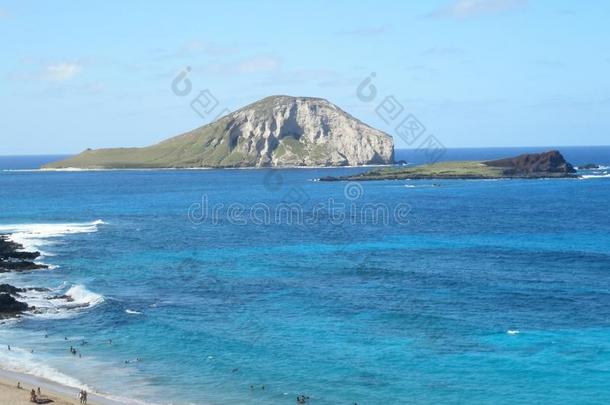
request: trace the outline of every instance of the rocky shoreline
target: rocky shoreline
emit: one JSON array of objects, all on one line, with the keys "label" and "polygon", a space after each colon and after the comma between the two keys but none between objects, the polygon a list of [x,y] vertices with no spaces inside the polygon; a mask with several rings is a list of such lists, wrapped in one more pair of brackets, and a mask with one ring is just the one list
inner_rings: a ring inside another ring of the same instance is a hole
[{"label": "rocky shoreline", "polygon": [[[48,268],[48,266],[33,261],[41,256],[39,252],[26,252],[21,244],[11,241],[7,235],[0,235],[0,273],[29,271]],[[41,291],[45,289],[31,288],[20,288],[7,284],[0,284],[0,319],[12,318],[21,316],[26,311],[35,310],[35,307],[31,306],[24,302],[18,300],[21,293],[32,290]]]},{"label": "rocky shoreline", "polygon": [[0,273],[15,271],[25,271],[48,268],[48,266],[42,264],[38,264],[33,261],[41,256],[39,252],[26,252],[21,244],[11,241],[7,235],[0,235]]}]

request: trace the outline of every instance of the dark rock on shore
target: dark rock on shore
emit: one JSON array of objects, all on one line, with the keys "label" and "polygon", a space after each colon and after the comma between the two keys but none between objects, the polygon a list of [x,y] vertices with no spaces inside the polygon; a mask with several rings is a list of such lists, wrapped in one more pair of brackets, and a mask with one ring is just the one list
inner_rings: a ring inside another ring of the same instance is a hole
[{"label": "dark rock on shore", "polygon": [[340,177],[330,176],[324,176],[319,178],[319,181],[329,182],[330,181],[340,181],[344,179]]},{"label": "dark rock on shore", "polygon": [[10,294],[14,296],[19,296],[21,292],[22,293],[27,291],[46,292],[51,291],[47,288],[39,287],[34,287],[20,288],[7,284],[0,284],[0,293],[6,293]]},{"label": "dark rock on shore", "polygon": [[0,293],[4,293],[17,296],[20,292],[24,292],[24,289],[18,288],[8,284],[0,284]]},{"label": "dark rock on shore", "polygon": [[58,295],[48,298],[51,300],[65,300],[68,302],[73,302],[74,300],[71,296],[67,295]]},{"label": "dark rock on shore", "polygon": [[32,262],[41,255],[39,252],[29,252],[23,251],[23,246],[8,239],[7,235],[0,235],[0,273],[15,271],[24,271],[49,268],[48,266]]},{"label": "dark rock on shore", "polygon": [[506,176],[528,176],[540,174],[572,174],[577,172],[573,166],[567,162],[560,152],[556,150],[553,150],[548,152],[536,154],[524,154],[516,157],[483,162],[487,166],[502,168]]},{"label": "dark rock on shore", "polygon": [[0,261],[0,273],[14,271],[19,272],[40,269],[44,269],[48,268],[48,266],[27,261]]},{"label": "dark rock on shore", "polygon": [[10,317],[14,316],[19,315],[23,312],[28,310],[29,306],[25,303],[18,301],[11,295],[7,293],[0,293],[0,318]]}]

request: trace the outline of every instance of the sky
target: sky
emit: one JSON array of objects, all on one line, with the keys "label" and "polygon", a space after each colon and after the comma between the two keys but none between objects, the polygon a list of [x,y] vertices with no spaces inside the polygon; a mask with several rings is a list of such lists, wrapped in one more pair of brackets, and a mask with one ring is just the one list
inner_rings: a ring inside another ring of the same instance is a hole
[{"label": "sky", "polygon": [[[411,114],[446,147],[609,145],[610,127],[610,2],[602,0],[575,1],[515,0],[347,1],[173,1],[0,1],[0,155],[77,153],[87,148],[149,145],[208,123],[224,111],[234,110],[264,97],[279,94],[325,98],[366,123],[394,135],[400,117]],[[207,114],[198,113],[190,105],[204,94],[214,98]],[[378,111],[388,111],[389,98],[398,117],[390,120]],[[415,147],[396,135],[395,147]]]}]

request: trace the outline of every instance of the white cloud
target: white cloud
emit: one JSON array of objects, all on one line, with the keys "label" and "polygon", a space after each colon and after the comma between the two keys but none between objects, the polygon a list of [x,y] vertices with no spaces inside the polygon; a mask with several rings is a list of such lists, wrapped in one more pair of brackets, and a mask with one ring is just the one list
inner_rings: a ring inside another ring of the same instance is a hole
[{"label": "white cloud", "polygon": [[0,19],[8,16],[9,15],[7,11],[5,9],[1,9],[0,7]]},{"label": "white cloud", "polygon": [[433,12],[428,16],[435,17],[442,17],[453,18],[462,20],[470,17],[488,14],[495,14],[515,9],[526,5],[528,0],[454,0],[452,3]]},{"label": "white cloud", "polygon": [[307,68],[305,69],[277,70],[264,79],[261,84],[265,86],[281,84],[282,85],[289,85],[301,83],[301,84],[306,83],[314,84],[320,87],[338,87],[340,86],[357,84],[358,80],[351,80],[345,77],[341,74],[333,70],[327,69],[311,69]]},{"label": "white cloud", "polygon": [[278,58],[270,56],[257,56],[252,58],[243,60],[237,63],[232,70],[234,70],[239,73],[255,73],[268,72],[273,71],[278,69],[280,65],[280,62]]},{"label": "white cloud", "polygon": [[234,76],[241,75],[272,73],[280,71],[281,64],[281,60],[274,56],[260,55],[256,55],[251,57],[239,59],[228,62],[221,62],[213,63],[201,66],[193,65],[193,71],[208,74],[221,76],[232,75]]},{"label": "white cloud", "polygon": [[239,50],[238,46],[230,45],[226,45],[210,42],[206,42],[199,40],[191,40],[175,50],[159,49],[153,50],[159,59],[191,58],[203,55],[215,57],[236,54]]},{"label": "white cloud", "polygon": [[83,68],[83,64],[78,62],[56,62],[29,60],[23,60],[24,66],[18,71],[13,72],[8,75],[9,79],[23,81],[39,81],[62,82],[68,81],[82,72]]},{"label": "white cloud", "polygon": [[82,66],[75,63],[63,62],[56,64],[50,65],[45,67],[45,78],[49,80],[58,81],[65,81],[70,79],[74,77],[79,74],[82,70]]}]

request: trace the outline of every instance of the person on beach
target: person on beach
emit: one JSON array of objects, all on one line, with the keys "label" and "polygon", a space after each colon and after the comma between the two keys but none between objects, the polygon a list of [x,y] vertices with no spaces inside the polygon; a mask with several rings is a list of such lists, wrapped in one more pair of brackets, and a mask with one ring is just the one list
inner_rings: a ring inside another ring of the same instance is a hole
[{"label": "person on beach", "polygon": [[41,396],[41,390],[39,386],[37,389],[37,395],[40,396]]},{"label": "person on beach", "polygon": [[36,393],[34,389],[32,389],[30,393],[30,402],[37,403],[37,397]]},{"label": "person on beach", "polygon": [[78,399],[79,397],[79,401],[82,405],[83,404],[83,400],[84,396],[82,388],[79,392]]},{"label": "person on beach", "polygon": [[88,395],[86,390],[83,390],[83,404],[87,404],[87,397]]},{"label": "person on beach", "polygon": [[17,382],[17,387],[18,389],[22,389],[20,382]]}]

